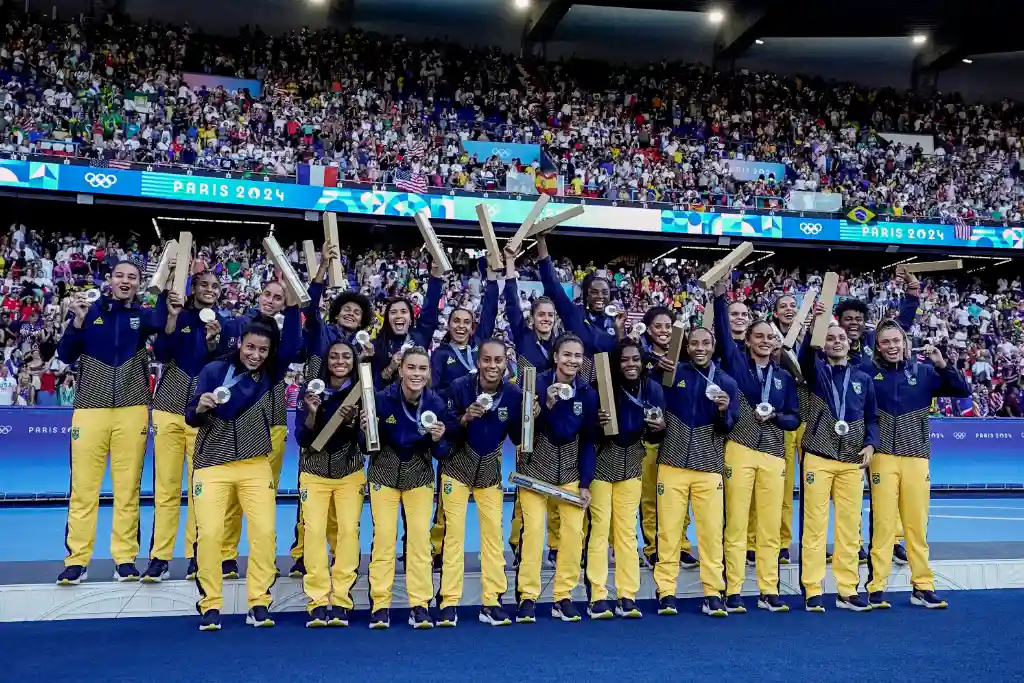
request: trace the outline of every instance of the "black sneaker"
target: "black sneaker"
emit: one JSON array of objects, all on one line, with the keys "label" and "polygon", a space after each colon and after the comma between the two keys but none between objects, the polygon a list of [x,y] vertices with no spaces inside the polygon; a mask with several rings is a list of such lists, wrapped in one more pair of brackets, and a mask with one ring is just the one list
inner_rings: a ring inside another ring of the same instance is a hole
[{"label": "black sneaker", "polygon": [[522,601],[517,609],[516,623],[536,623],[536,604],[534,600],[527,599]]},{"label": "black sneaker", "polygon": [[325,606],[320,606],[313,609],[309,614],[306,624],[306,628],[322,628],[328,626],[328,608]]},{"label": "black sneaker", "polygon": [[879,591],[869,593],[869,603],[873,610],[890,609],[891,605],[887,600],[884,592]]},{"label": "black sneaker", "polygon": [[484,606],[481,610],[478,617],[478,621],[494,626],[503,626],[510,625],[512,622],[508,614],[503,610],[501,606]]},{"label": "black sneaker", "polygon": [[551,614],[553,618],[561,620],[565,622],[579,622],[582,618],[572,601],[566,598],[559,601],[553,605]]},{"label": "black sneaker", "polygon": [[383,629],[388,629],[390,625],[389,610],[386,608],[373,611],[370,618],[369,628],[374,630]]},{"label": "black sneaker", "polygon": [[237,560],[224,560],[222,563],[222,577],[225,579],[238,579],[240,576]]},{"label": "black sneaker", "polygon": [[134,563],[123,563],[116,566],[113,578],[118,582],[132,582],[140,580],[140,574]]},{"label": "black sneaker", "polygon": [[641,611],[634,600],[629,598],[622,598],[616,603],[615,614],[620,617],[630,619],[640,619],[643,615]]},{"label": "black sneaker", "polygon": [[872,607],[867,600],[863,598],[857,593],[847,597],[836,595],[836,607],[840,609],[844,609],[857,612],[862,612],[871,611]]},{"label": "black sneaker", "polygon": [[947,601],[943,600],[932,590],[921,590],[915,589],[912,594],[910,601],[912,605],[924,607],[930,609],[944,609],[948,607]]},{"label": "black sneaker", "polygon": [[343,607],[337,606],[330,606],[327,625],[333,627],[349,627],[349,610]]},{"label": "black sneaker", "polygon": [[300,557],[293,564],[288,573],[289,577],[294,578],[300,578],[304,577],[306,573],[306,569],[304,565],[304,558]]},{"label": "black sneaker", "polygon": [[731,614],[743,614],[747,611],[741,596],[738,594],[728,595],[725,602],[727,612]]},{"label": "black sneaker", "polygon": [[598,600],[588,606],[588,614],[591,620],[606,620],[614,618],[614,614],[610,606],[606,600]]},{"label": "black sneaker", "polygon": [[823,603],[824,603],[822,596],[819,595],[810,597],[805,600],[805,611],[815,613],[824,613],[826,610]]},{"label": "black sneaker", "polygon": [[435,624],[439,627],[456,627],[458,622],[457,608],[454,606],[448,606],[440,610]]},{"label": "black sneaker", "polygon": [[759,609],[763,609],[772,612],[788,612],[789,608],[787,604],[781,600],[780,596],[773,594],[763,594],[759,596],[757,605]]},{"label": "black sneaker", "polygon": [[201,622],[199,626],[199,631],[217,631],[221,630],[220,613],[217,609],[210,609],[202,615]]},{"label": "black sneaker", "polygon": [[745,557],[746,565],[750,567],[756,567],[756,558],[755,551],[747,550]]},{"label": "black sneaker", "polygon": [[87,580],[88,576],[86,567],[81,565],[72,565],[65,568],[59,575],[56,581],[56,585],[65,586],[79,585],[83,581]]},{"label": "black sneaker", "polygon": [[189,558],[189,563],[186,571],[185,578],[187,580],[195,580],[197,576],[198,572],[198,567],[195,558]]},{"label": "black sneaker", "polygon": [[668,596],[661,597],[659,601],[659,605],[657,613],[661,616],[674,616],[678,614],[677,603],[675,596],[667,595]]},{"label": "black sneaker", "polygon": [[858,551],[858,564],[863,566],[868,564],[869,560],[869,556],[866,550],[862,546]]},{"label": "black sneaker", "polygon": [[256,606],[248,611],[246,618],[246,624],[258,628],[269,628],[275,626],[275,622],[270,616],[269,609],[264,606]]},{"label": "black sneaker", "polygon": [[702,605],[702,613],[708,616],[715,617],[727,617],[728,613],[721,597],[716,595],[717,596],[708,596],[704,598]]},{"label": "black sneaker", "polygon": [[908,563],[908,558],[906,548],[901,544],[895,544],[893,550],[893,563],[899,566],[906,566]]},{"label": "black sneaker", "polygon": [[434,627],[434,623],[430,616],[428,610],[424,607],[419,606],[411,608],[409,615],[408,620],[409,625],[418,630],[425,629],[430,629]]},{"label": "black sneaker", "polygon": [[782,564],[787,565],[791,564],[791,557],[789,548],[781,548],[779,552],[779,563]]},{"label": "black sneaker", "polygon": [[152,559],[149,565],[141,578],[142,583],[159,583],[170,578],[169,565],[167,561],[156,559]]},{"label": "black sneaker", "polygon": [[557,549],[549,549],[548,551],[546,560],[549,568],[553,568],[556,564],[558,551]]},{"label": "black sneaker", "polygon": [[699,567],[699,561],[691,554],[685,551],[680,554],[680,566],[684,569],[693,569]]}]

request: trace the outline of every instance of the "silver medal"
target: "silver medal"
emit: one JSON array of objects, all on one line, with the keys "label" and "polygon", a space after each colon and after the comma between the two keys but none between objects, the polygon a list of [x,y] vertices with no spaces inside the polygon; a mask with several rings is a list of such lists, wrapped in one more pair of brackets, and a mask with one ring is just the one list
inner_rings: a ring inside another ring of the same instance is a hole
[{"label": "silver medal", "polygon": [[756,410],[757,414],[763,418],[766,418],[772,414],[773,408],[771,404],[767,402],[762,402],[757,405]]},{"label": "silver medal", "polygon": [[722,390],[718,385],[713,383],[708,383],[705,390],[705,395],[709,400],[714,401],[717,396]]},{"label": "silver medal", "polygon": [[226,404],[230,400],[231,396],[231,391],[228,387],[220,386],[214,390],[215,401],[219,404]]},{"label": "silver medal", "polygon": [[319,379],[313,379],[308,383],[307,390],[308,392],[319,395],[323,393],[325,389],[325,384],[323,380]]},{"label": "silver medal", "polygon": [[839,436],[842,437],[849,433],[849,425],[845,420],[840,420],[835,423],[834,428],[835,433]]}]

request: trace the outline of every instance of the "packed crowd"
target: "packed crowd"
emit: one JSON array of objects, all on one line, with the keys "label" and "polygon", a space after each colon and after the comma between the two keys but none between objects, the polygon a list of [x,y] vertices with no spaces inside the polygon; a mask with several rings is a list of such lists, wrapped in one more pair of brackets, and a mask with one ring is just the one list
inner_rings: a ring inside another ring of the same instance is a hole
[{"label": "packed crowd", "polygon": [[[415,43],[374,34],[297,31],[274,37],[247,30],[234,39],[208,36],[193,29],[116,20],[83,24],[26,16],[8,2],[0,11],[6,30],[0,45],[0,152],[52,152],[55,142],[74,142],[75,154],[106,163],[131,161],[291,175],[305,162],[337,166],[340,181],[388,182],[416,178],[435,188],[491,189],[504,187],[507,173],[558,172],[567,194],[697,205],[782,207],[790,190],[842,193],[844,207],[864,206],[877,213],[1020,222],[1024,200],[1020,178],[1021,106],[1009,101],[989,105],[965,103],[953,94],[924,99],[893,90],[869,91],[850,85],[746,71],[726,74],[698,66],[664,62],[636,70],[589,62],[537,63],[493,50],[468,49],[449,44]],[[540,144],[546,164],[470,157],[460,143],[469,139]],[[260,81],[261,94],[190,86],[183,73],[198,72]],[[785,174],[741,182],[729,166],[735,160],[784,163]],[[880,131],[935,136],[935,153],[883,140]]]},{"label": "packed crowd", "polygon": [[[54,354],[72,294],[86,288],[104,287],[113,266],[127,256],[146,264],[150,274],[156,269],[161,245],[140,243],[137,237],[48,233],[16,224],[0,237],[0,277],[3,282],[0,339],[5,354],[0,369],[0,405],[72,406],[76,389],[74,374]],[[1023,416],[1020,396],[1024,357],[1024,293],[1020,276],[1007,273],[988,283],[976,278],[968,282],[934,278],[923,281],[922,303],[910,334],[917,344],[935,343],[973,383],[974,399],[956,402],[940,398],[935,413],[948,416]],[[648,308],[655,305],[669,306],[695,325],[701,318],[707,298],[697,282],[707,265],[696,261],[667,259],[627,264],[575,263],[564,257],[554,263],[558,278],[578,297],[582,280],[591,271],[611,281],[613,303],[629,311],[629,323],[637,323]],[[252,308],[263,283],[274,274],[257,240],[216,239],[198,246],[192,272],[213,271],[222,279],[224,313],[242,314]],[[387,247],[361,253],[341,252],[351,286],[381,303],[390,295],[407,294],[419,305],[429,268],[422,253]],[[774,300],[783,293],[798,297],[821,282],[821,273],[813,269],[784,269],[763,261],[751,269],[736,272],[729,296],[746,302],[756,317],[769,317]],[[862,273],[844,269],[838,294],[866,302],[874,323],[894,316],[904,295],[902,281],[889,272]],[[475,254],[462,250],[452,254],[453,270],[441,299],[442,315],[435,339],[443,337],[448,312],[459,306],[479,311],[485,278]],[[536,263],[528,259],[519,264],[521,307],[528,312],[532,299],[540,295]],[[301,276],[306,276],[305,261],[296,244],[285,249]],[[302,377],[298,365],[289,376],[289,400],[294,403]],[[497,334],[507,335],[508,319],[502,312],[497,321]],[[380,303],[376,312],[378,325],[383,314]]]}]

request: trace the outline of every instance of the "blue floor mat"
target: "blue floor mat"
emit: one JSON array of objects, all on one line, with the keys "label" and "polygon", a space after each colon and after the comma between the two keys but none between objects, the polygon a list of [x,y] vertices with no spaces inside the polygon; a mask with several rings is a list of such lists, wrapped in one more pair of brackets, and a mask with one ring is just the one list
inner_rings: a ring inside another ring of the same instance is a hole
[{"label": "blue floor mat", "polygon": [[[459,628],[418,632],[404,624],[405,611],[394,610],[390,631],[368,631],[365,613],[348,629],[305,630],[303,613],[280,614],[277,629],[257,630],[245,627],[243,616],[228,616],[220,633],[198,633],[198,617],[0,624],[0,641],[6,654],[0,680],[24,683],[72,679],[81,683],[159,679],[181,683],[236,680],[251,683],[374,681],[484,681],[488,683],[533,681],[716,680],[743,681],[998,681],[1021,680],[1020,647],[1023,635],[1024,590],[948,593],[952,606],[948,611],[929,611],[907,605],[909,594],[891,594],[892,610],[858,615],[829,607],[827,614],[752,612],[715,620],[699,615],[699,601],[683,600],[679,617],[658,617],[648,603],[643,620],[567,624],[551,620],[547,606],[540,606],[538,624],[491,628],[475,621],[475,609],[462,610]],[[790,606],[797,608],[800,600],[790,597]]]}]

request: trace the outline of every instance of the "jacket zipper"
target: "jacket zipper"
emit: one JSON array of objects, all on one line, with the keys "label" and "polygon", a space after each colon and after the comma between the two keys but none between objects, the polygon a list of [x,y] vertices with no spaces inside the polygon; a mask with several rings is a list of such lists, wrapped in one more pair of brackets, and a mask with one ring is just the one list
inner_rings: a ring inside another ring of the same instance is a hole
[{"label": "jacket zipper", "polygon": [[115,329],[114,336],[114,355],[115,361],[114,366],[114,370],[112,374],[111,399],[111,407],[116,407],[116,397],[117,377],[120,367],[116,362],[118,352],[120,348],[120,330],[121,316],[115,316],[115,320],[114,325]]},{"label": "jacket zipper", "polygon": [[896,428],[895,413],[898,409],[899,403],[899,398],[898,389],[899,385],[898,380],[898,376],[894,371],[893,376],[894,382],[894,405],[893,424],[891,438],[891,454],[896,455],[895,450],[895,440]]}]

